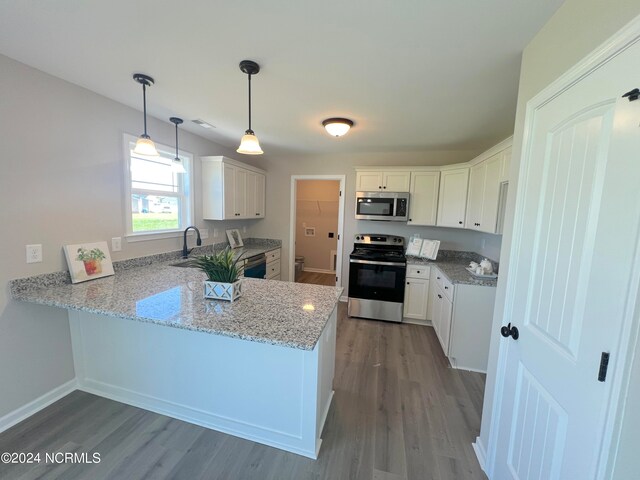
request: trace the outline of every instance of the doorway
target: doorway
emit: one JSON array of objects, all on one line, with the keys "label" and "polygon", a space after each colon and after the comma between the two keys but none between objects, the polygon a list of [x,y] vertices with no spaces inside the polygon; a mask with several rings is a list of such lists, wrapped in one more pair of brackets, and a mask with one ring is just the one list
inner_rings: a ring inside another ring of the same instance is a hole
[{"label": "doorway", "polygon": [[345,175],[295,175],[292,176],[289,266],[289,280],[301,283],[309,283],[328,286],[341,285],[344,196],[343,197]]}]

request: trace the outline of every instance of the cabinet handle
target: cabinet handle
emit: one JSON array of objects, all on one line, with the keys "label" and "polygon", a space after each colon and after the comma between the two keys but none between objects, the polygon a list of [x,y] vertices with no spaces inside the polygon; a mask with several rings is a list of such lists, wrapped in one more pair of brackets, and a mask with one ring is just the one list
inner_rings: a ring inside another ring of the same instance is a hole
[{"label": "cabinet handle", "polygon": [[380,189],[382,189],[382,186],[377,187]]},{"label": "cabinet handle", "polygon": [[409,218],[409,222],[413,221],[411,220],[413,219]]},{"label": "cabinet handle", "polygon": [[442,279],[440,278],[442,277],[437,277],[438,280]]},{"label": "cabinet handle", "polygon": [[422,272],[418,270],[417,273],[421,273]]},{"label": "cabinet handle", "polygon": [[463,224],[463,222],[461,221],[459,221],[459,224]]},{"label": "cabinet handle", "polygon": [[448,289],[448,286],[445,286],[444,289]]},{"label": "cabinet handle", "polygon": [[254,215],[258,216],[261,214],[257,213]]},{"label": "cabinet handle", "polygon": [[406,282],[407,285],[410,285],[410,282]]},{"label": "cabinet handle", "polygon": [[439,299],[442,299],[442,296],[439,294],[437,295]]},{"label": "cabinet handle", "polygon": [[383,185],[383,189],[386,189],[388,187],[384,186]]}]

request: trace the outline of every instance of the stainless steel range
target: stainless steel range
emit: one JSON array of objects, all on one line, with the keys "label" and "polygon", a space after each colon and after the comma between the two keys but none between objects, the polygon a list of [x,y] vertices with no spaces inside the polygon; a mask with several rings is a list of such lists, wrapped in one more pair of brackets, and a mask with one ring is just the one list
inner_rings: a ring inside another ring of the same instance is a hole
[{"label": "stainless steel range", "polygon": [[390,235],[360,234],[355,236],[354,249],[350,256],[348,316],[397,322],[402,322],[406,266],[406,258],[404,254],[404,238]]}]

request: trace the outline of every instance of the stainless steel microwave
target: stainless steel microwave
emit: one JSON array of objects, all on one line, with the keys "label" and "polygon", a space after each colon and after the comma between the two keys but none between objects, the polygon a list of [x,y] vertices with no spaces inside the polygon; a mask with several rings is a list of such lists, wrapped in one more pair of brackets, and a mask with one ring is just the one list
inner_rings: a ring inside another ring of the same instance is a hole
[{"label": "stainless steel microwave", "polygon": [[356,205],[355,218],[361,220],[399,221],[406,222],[408,219],[409,193],[405,192],[356,192]]}]

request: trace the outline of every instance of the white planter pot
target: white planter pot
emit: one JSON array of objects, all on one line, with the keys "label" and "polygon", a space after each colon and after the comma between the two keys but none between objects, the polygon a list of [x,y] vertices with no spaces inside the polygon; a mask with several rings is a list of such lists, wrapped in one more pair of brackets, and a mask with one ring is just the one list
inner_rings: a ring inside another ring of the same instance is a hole
[{"label": "white planter pot", "polygon": [[242,279],[238,279],[235,283],[227,283],[208,281],[204,281],[204,298],[211,299],[223,300],[232,302],[242,296]]}]

